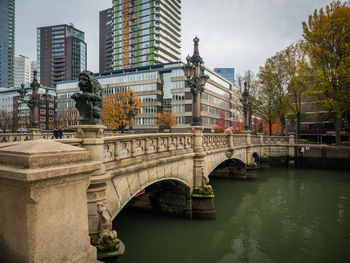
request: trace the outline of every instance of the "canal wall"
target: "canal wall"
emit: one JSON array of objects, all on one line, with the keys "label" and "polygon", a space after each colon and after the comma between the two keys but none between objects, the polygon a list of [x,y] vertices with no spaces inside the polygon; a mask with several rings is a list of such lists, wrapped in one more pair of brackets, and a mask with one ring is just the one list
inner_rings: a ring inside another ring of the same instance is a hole
[{"label": "canal wall", "polygon": [[350,147],[342,146],[316,145],[310,145],[300,144],[295,146],[295,152],[296,168],[310,168],[323,169],[346,170],[350,170]]}]

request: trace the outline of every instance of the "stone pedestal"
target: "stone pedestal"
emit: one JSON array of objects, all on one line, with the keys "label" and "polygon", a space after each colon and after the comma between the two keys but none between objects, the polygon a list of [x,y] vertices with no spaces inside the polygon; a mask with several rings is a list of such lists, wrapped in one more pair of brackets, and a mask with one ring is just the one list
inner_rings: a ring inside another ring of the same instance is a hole
[{"label": "stone pedestal", "polygon": [[75,125],[70,127],[75,133],[74,138],[82,138],[82,147],[89,151],[92,160],[101,162],[102,164],[100,168],[93,173],[90,181],[90,185],[88,189],[88,205],[89,227],[89,234],[97,234],[98,230],[98,222],[97,203],[104,203],[106,199],[106,193],[105,195],[106,186],[105,167],[103,163],[104,141],[103,132],[106,127],[102,125]]},{"label": "stone pedestal", "polygon": [[39,128],[29,128],[29,132],[31,133],[32,140],[42,139],[41,138],[41,133]]},{"label": "stone pedestal", "polygon": [[90,245],[88,226],[87,203],[87,190],[91,173],[100,168],[100,162],[90,161],[89,152],[77,147],[48,140],[40,140],[28,141],[12,146],[2,148],[0,153],[0,257],[3,262],[96,262],[96,249]]}]

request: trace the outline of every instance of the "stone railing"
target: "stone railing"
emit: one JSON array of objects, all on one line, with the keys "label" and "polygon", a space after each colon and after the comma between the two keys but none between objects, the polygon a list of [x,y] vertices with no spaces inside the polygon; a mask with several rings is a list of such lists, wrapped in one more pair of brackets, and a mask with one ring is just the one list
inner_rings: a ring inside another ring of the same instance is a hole
[{"label": "stone railing", "polygon": [[266,144],[288,144],[289,142],[289,138],[291,137],[287,136],[264,136],[263,139],[263,143]]},{"label": "stone railing", "polygon": [[224,148],[229,147],[228,138],[229,137],[225,134],[203,134],[203,146],[204,150],[208,150]]},{"label": "stone railing", "polygon": [[245,145],[247,142],[247,135],[245,134],[233,134],[232,137],[232,142],[234,146],[237,145]]},{"label": "stone railing", "polygon": [[254,135],[256,136],[251,136],[251,144],[256,144],[254,145],[258,144],[261,144],[261,138],[258,134],[258,136]]},{"label": "stone railing", "polygon": [[103,161],[107,162],[115,160],[119,160],[136,157],[144,155],[173,151],[192,148],[192,133],[153,133],[155,134],[129,135],[106,137],[104,139],[104,146]]},{"label": "stone railing", "polygon": [[[37,139],[55,139],[53,133],[43,132],[45,133],[40,133],[40,135],[35,134],[31,133],[0,133],[0,143],[11,142],[24,141],[33,140],[34,135],[36,138]],[[63,133],[62,138],[65,139],[73,138],[74,134],[75,133]]]}]

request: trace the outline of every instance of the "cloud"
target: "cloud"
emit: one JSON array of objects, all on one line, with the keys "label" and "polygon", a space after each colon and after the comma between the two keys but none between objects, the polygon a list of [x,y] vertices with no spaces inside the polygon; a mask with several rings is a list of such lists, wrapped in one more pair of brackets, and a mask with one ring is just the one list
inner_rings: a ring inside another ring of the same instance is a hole
[{"label": "cloud", "polygon": [[[200,39],[200,53],[208,67],[234,67],[240,74],[249,69],[257,73],[259,66],[264,64],[266,59],[301,38],[302,31],[301,22],[306,20],[308,15],[314,10],[326,5],[329,1],[321,0],[198,0],[183,0],[181,4],[182,14],[182,58],[185,62],[186,56],[193,53],[193,38],[197,35]],[[16,55],[22,54],[28,56],[32,59],[36,59],[36,27],[58,24],[72,23],[79,29],[85,32],[85,37],[88,47],[88,69],[97,72],[99,63],[98,53],[99,43],[99,11],[103,10],[112,6],[112,0],[16,0]]]}]

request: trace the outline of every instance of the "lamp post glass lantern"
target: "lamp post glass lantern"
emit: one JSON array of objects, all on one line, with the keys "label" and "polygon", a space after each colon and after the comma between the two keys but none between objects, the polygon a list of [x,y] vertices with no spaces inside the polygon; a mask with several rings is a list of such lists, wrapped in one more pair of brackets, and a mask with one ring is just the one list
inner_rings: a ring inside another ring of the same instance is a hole
[{"label": "lamp post glass lantern", "polygon": [[203,65],[204,63],[202,59],[199,54],[199,49],[198,44],[199,40],[196,36],[193,40],[194,42],[194,52],[191,58],[188,54],[187,59],[186,57],[187,63],[182,67],[184,74],[186,78],[186,82],[189,86],[191,90],[192,96],[192,121],[191,126],[202,126],[201,120],[200,113],[201,108],[200,107],[200,94],[204,91],[204,87],[206,83],[210,76],[204,74],[204,70],[205,70]]},{"label": "lamp post glass lantern", "polygon": [[248,116],[249,106],[249,92],[247,88],[247,82],[244,82],[244,90],[242,94],[242,98],[240,100],[243,106],[244,122],[244,130],[247,131],[248,131],[249,127],[249,120]]},{"label": "lamp post glass lantern", "polygon": [[40,101],[39,88],[44,88],[46,92],[45,93],[44,97],[45,96],[46,101],[48,99],[50,95],[48,93],[49,89],[46,87],[41,86],[37,79],[38,79],[36,70],[34,70],[33,73],[33,80],[31,84],[30,85],[31,91],[32,89],[32,94],[30,99],[25,99],[25,95],[26,96],[28,92],[24,84],[21,84],[21,88],[17,89],[17,91],[19,95],[19,99],[20,103],[24,103],[25,104],[30,108],[31,112],[30,114],[31,118],[31,124],[30,128],[33,129],[38,129],[39,127],[39,108],[42,104]]},{"label": "lamp post glass lantern", "polygon": [[128,102],[124,104],[124,110],[127,117],[127,119],[129,122],[129,130],[132,131],[133,129],[133,120],[135,116],[136,116],[138,112],[138,108],[135,104],[133,97],[133,93],[131,91],[130,96],[130,98]]}]

